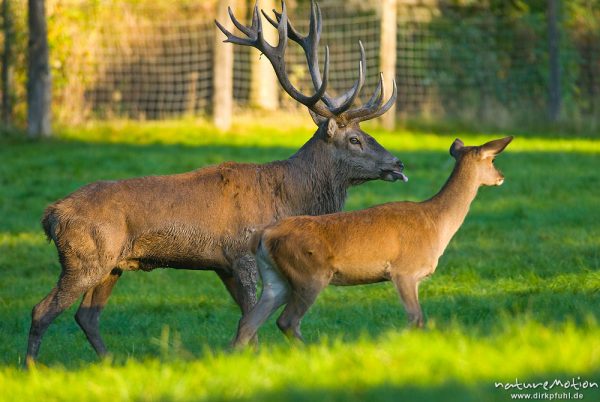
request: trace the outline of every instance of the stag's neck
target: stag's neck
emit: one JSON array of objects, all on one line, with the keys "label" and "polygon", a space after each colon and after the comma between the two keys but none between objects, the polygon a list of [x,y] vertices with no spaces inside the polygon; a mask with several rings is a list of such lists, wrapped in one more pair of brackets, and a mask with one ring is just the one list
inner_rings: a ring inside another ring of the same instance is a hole
[{"label": "stag's neck", "polygon": [[288,202],[293,214],[319,215],[341,211],[344,206],[350,181],[346,175],[346,170],[337,165],[331,156],[331,152],[327,148],[328,144],[314,136],[295,154],[284,162],[286,170],[284,177],[284,185],[286,192],[289,196]]},{"label": "stag's neck", "polygon": [[474,172],[466,167],[462,163],[457,163],[452,173],[447,181],[440,191],[433,197],[425,203],[430,213],[430,217],[438,228],[443,244],[447,244],[462,224],[477,193],[479,184]]}]

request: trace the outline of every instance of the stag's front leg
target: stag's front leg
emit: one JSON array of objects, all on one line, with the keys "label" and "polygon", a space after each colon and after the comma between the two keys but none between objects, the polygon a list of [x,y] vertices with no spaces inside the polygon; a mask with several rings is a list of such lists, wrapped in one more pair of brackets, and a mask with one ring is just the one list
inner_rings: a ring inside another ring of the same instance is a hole
[{"label": "stag's front leg", "polygon": [[[242,318],[246,317],[255,305],[257,301],[256,290],[258,275],[255,259],[249,255],[245,255],[233,260],[231,270],[227,272],[223,271],[216,271],[230,294],[238,305],[242,313]],[[248,341],[253,344],[258,346],[258,337],[256,334]]]},{"label": "stag's front leg", "polygon": [[240,306],[244,315],[248,313],[257,303],[257,289],[258,273],[256,261],[251,255],[246,254],[234,261],[232,269],[233,269],[233,274],[238,285],[238,294]]},{"label": "stag's front leg", "polygon": [[392,278],[398,292],[407,312],[409,322],[413,327],[422,328],[424,324],[423,314],[418,299],[418,280],[408,275],[397,275]]},{"label": "stag's front leg", "polygon": [[237,259],[233,260],[231,269],[227,271],[215,271],[234,300],[239,307],[243,315],[247,314],[256,303],[257,270],[255,260],[251,257],[244,256]]}]

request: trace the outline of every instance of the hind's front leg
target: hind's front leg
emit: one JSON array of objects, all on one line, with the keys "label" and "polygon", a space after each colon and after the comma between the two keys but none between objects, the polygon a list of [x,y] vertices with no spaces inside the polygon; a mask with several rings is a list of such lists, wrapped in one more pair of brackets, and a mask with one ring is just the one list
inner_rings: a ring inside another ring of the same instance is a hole
[{"label": "hind's front leg", "polygon": [[392,279],[394,283],[407,312],[409,323],[413,326],[421,329],[424,325],[423,315],[418,298],[418,280],[410,275],[395,275]]}]

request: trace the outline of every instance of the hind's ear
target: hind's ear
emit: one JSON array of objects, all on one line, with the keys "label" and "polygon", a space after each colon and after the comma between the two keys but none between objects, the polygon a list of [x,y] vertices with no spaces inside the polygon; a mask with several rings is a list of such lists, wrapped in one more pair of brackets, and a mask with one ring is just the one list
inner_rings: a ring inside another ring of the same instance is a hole
[{"label": "hind's ear", "polygon": [[337,123],[334,118],[330,118],[328,121],[327,126],[327,135],[329,138],[333,138],[339,128],[338,124]]},{"label": "hind's ear", "polygon": [[456,159],[458,159],[458,158],[462,152],[464,145],[463,141],[458,138],[457,137],[451,146],[449,151],[451,156],[452,156]]},{"label": "hind's ear", "polygon": [[496,155],[502,152],[513,139],[512,135],[504,138],[491,141],[484,144],[480,147],[482,157],[491,157]]}]

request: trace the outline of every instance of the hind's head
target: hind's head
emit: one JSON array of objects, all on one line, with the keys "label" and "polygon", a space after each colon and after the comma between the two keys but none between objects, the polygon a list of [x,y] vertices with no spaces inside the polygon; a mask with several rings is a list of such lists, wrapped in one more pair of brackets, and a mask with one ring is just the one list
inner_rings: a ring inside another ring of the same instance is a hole
[{"label": "hind's head", "polygon": [[493,186],[500,186],[504,181],[504,176],[494,164],[495,157],[503,151],[514,138],[510,136],[504,138],[491,141],[479,146],[465,146],[463,142],[457,138],[450,148],[450,154],[456,159],[457,163],[475,171],[480,185]]}]

